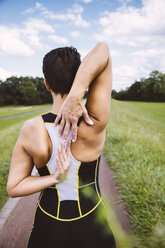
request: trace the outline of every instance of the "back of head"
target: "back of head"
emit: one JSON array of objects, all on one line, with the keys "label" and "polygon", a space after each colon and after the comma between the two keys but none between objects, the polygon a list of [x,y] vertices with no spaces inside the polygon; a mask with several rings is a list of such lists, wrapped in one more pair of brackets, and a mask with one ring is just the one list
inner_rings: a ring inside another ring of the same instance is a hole
[{"label": "back of head", "polygon": [[61,47],[63,48],[58,48],[50,51],[50,52],[46,54],[43,60],[43,72],[47,83],[54,93],[64,95],[64,94],[68,94],[70,90],[74,80],[76,73],[81,62],[80,58],[80,54],[78,53],[76,48],[70,47]]}]

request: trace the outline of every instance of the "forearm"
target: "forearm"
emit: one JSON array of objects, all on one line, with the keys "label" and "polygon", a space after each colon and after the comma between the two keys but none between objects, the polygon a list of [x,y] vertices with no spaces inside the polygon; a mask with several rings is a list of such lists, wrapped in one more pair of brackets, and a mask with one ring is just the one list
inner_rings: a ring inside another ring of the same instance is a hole
[{"label": "forearm", "polygon": [[75,97],[79,99],[80,100],[82,99],[86,91],[94,79],[104,70],[107,65],[108,61],[110,57],[108,46],[104,43],[98,43],[94,49],[85,57],[80,66],[78,70],[68,97]]},{"label": "forearm", "polygon": [[59,182],[58,181],[55,177],[54,175],[50,175],[46,176],[29,176],[24,179],[20,182],[14,186],[15,185],[7,185],[7,189],[9,196],[14,197],[18,197],[32,194],[40,191],[51,186],[52,186]]}]

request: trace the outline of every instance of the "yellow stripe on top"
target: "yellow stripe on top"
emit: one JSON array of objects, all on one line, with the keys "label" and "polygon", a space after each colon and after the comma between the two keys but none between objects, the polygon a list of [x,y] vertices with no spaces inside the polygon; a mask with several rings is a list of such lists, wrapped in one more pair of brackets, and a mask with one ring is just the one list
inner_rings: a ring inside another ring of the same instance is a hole
[{"label": "yellow stripe on top", "polygon": [[[54,124],[54,122],[43,122],[46,124]],[[59,125],[61,124],[56,124]]]},{"label": "yellow stripe on top", "polygon": [[80,216],[82,216],[81,208],[80,205],[79,192],[79,170],[81,165],[81,161],[80,163],[77,170],[77,193],[78,207]]},{"label": "yellow stripe on top", "polygon": [[55,186],[55,187],[57,191],[58,200],[57,213],[57,218],[59,218],[60,206],[60,198],[58,189],[56,185]]}]

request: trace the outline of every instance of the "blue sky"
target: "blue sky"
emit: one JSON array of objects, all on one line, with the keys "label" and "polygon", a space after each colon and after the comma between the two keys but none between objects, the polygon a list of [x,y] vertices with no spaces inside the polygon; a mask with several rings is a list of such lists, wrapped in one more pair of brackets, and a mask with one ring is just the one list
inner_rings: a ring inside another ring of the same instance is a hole
[{"label": "blue sky", "polygon": [[73,46],[77,48],[83,58],[95,45],[98,41],[103,41],[107,43],[111,52],[113,64],[113,88],[117,90],[124,89],[129,86],[135,81],[143,77],[147,77],[151,71],[156,69],[164,72],[165,64],[165,0],[69,0],[65,1],[47,0],[38,1],[30,0],[26,1],[18,0],[0,0],[0,79],[4,80],[8,77],[13,75],[20,76],[42,76],[42,59],[45,53],[57,47],[66,46]]}]

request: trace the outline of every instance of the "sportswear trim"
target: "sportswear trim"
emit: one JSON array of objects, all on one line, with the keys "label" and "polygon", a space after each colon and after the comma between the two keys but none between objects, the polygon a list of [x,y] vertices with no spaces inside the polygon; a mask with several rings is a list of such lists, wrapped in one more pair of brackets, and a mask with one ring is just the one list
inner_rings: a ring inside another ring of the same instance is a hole
[{"label": "sportswear trim", "polygon": [[80,216],[82,216],[81,208],[80,205],[79,192],[79,169],[81,165],[81,161],[77,170],[77,189],[78,203],[78,207]]},{"label": "sportswear trim", "polygon": [[48,213],[41,207],[40,203],[39,201],[38,205],[43,212],[54,219],[61,221],[69,222],[70,221],[74,221],[82,218],[88,215],[94,211],[99,205],[102,201],[101,197],[99,201],[95,206],[95,207],[85,214],[81,216],[74,218],[70,219],[66,219],[58,218]]}]

